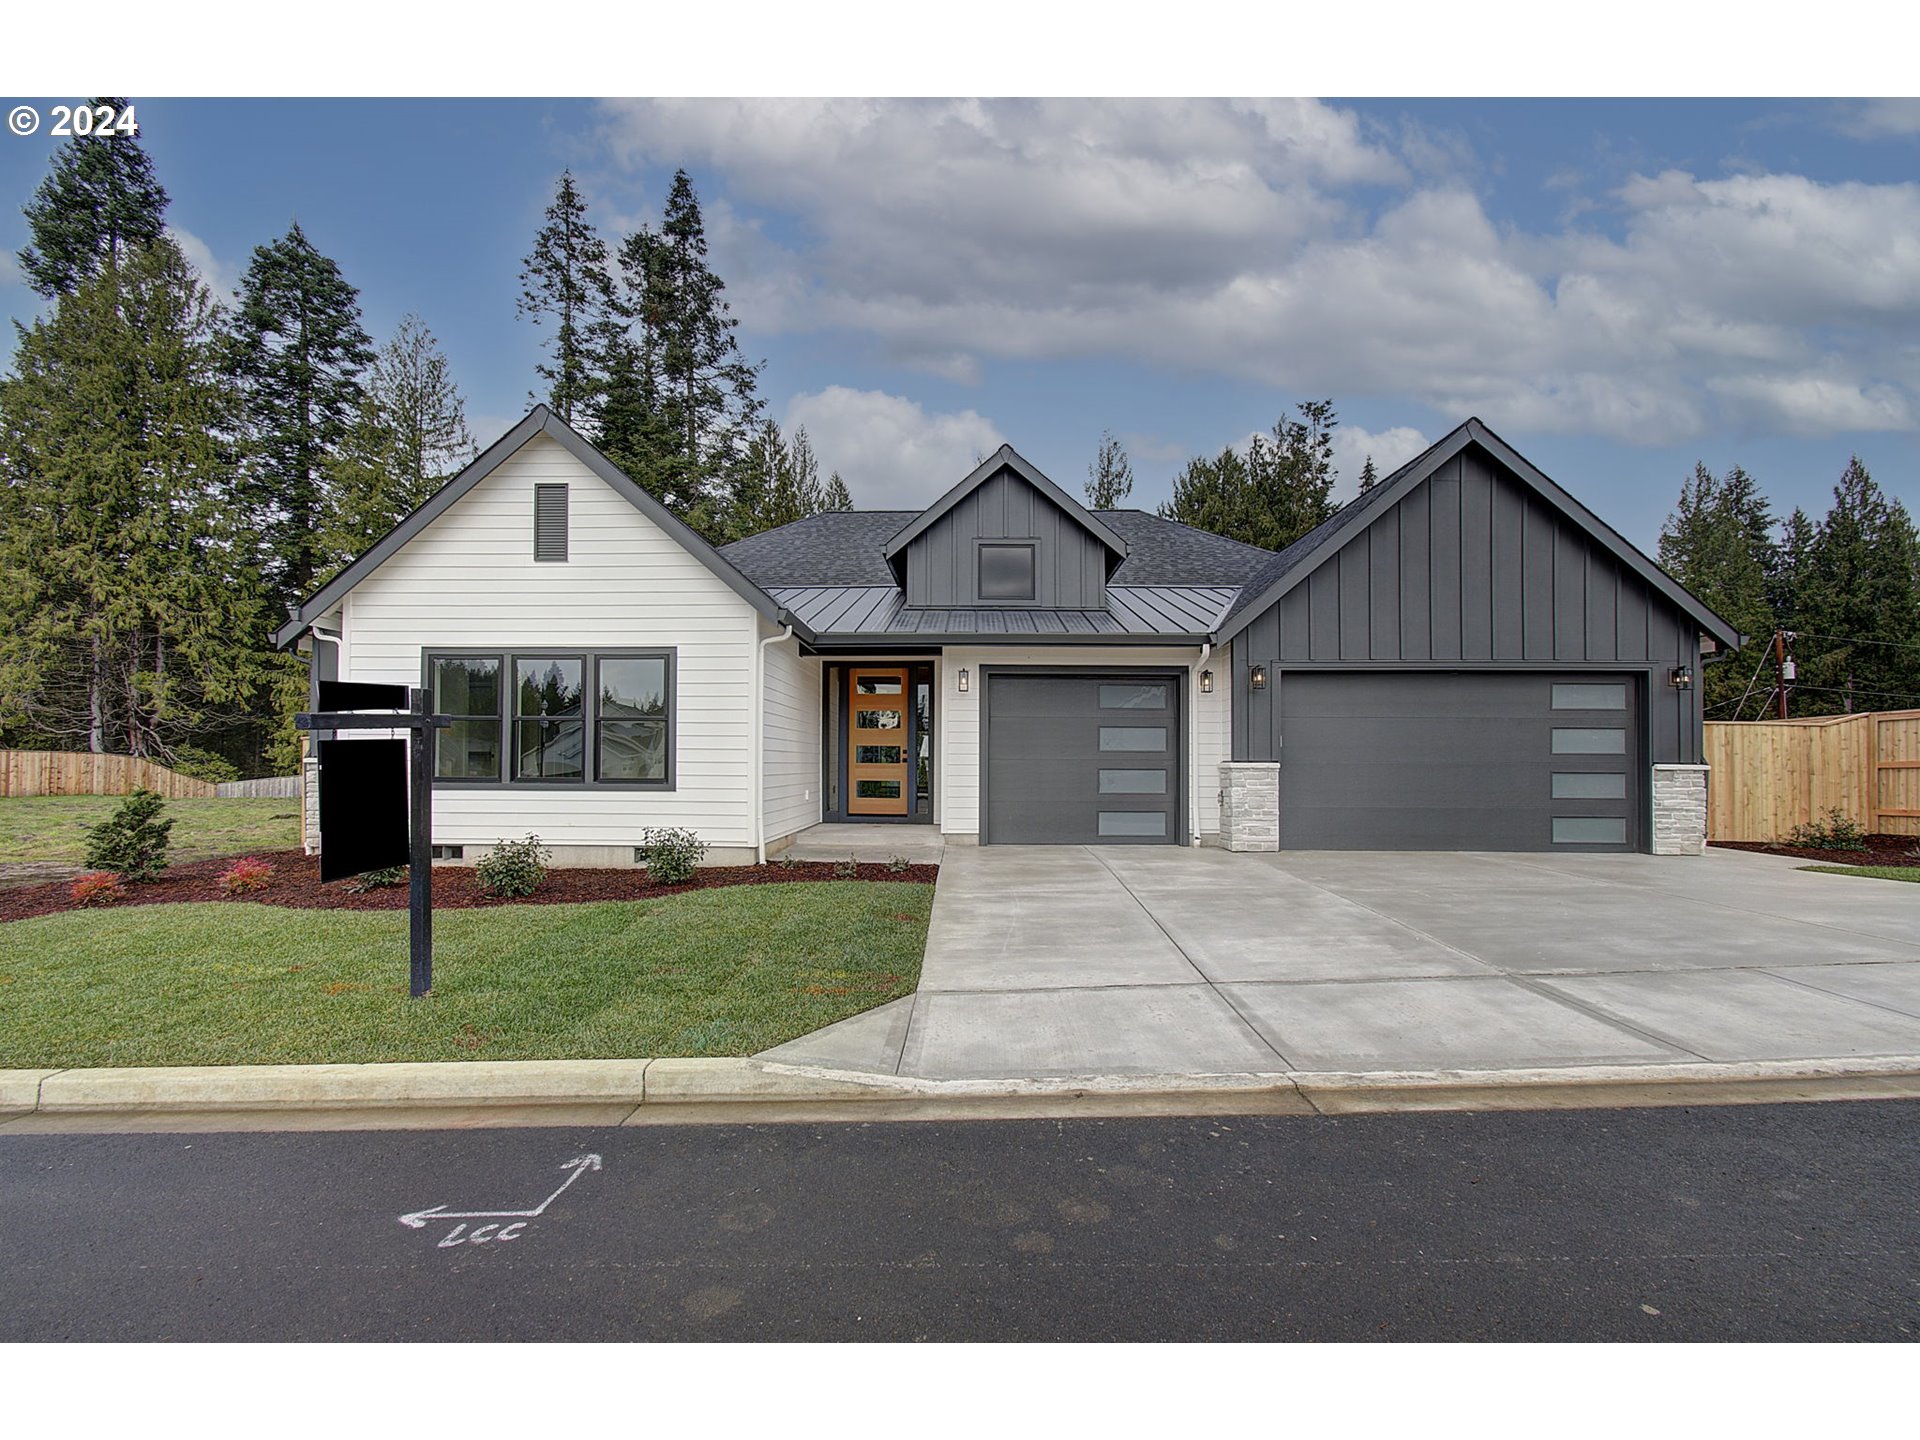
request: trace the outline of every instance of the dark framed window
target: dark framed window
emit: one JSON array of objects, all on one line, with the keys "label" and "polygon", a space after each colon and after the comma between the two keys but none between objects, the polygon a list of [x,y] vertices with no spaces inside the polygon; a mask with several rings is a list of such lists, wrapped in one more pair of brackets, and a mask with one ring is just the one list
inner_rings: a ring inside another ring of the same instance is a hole
[{"label": "dark framed window", "polygon": [[452,717],[454,725],[438,733],[435,783],[674,789],[676,651],[669,649],[622,651],[428,652],[423,667],[436,712]]},{"label": "dark framed window", "polygon": [[977,596],[983,602],[1003,602],[1032,601],[1036,598],[1037,545],[1032,541],[982,541],[977,544]]}]

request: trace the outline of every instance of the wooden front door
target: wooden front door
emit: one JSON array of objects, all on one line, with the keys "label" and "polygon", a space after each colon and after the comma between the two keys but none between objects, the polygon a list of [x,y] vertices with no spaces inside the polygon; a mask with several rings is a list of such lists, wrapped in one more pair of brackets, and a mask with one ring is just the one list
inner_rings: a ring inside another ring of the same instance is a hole
[{"label": "wooden front door", "polygon": [[904,668],[849,667],[848,674],[848,731],[846,811],[849,815],[907,816],[912,793],[909,741],[910,672]]}]

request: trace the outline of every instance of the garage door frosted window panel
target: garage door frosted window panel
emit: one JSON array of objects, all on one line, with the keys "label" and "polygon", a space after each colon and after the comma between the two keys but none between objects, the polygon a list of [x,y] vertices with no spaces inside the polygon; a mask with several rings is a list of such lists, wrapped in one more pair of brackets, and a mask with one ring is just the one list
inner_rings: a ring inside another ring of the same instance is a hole
[{"label": "garage door frosted window panel", "polygon": [[1552,684],[1552,708],[1556,710],[1625,710],[1627,703],[1627,688],[1624,682],[1571,682]]},{"label": "garage door frosted window panel", "polygon": [[1552,777],[1552,797],[1556,799],[1596,799],[1619,800],[1626,798],[1626,776],[1617,772],[1555,772]]},{"label": "garage door frosted window panel", "polygon": [[1099,703],[1101,709],[1136,709],[1163,710],[1167,709],[1167,688],[1163,683],[1134,685],[1103,684],[1099,688]]},{"label": "garage door frosted window panel", "polygon": [[665,657],[607,658],[598,661],[597,776],[601,781],[643,784],[665,782],[668,772],[668,669]]},{"label": "garage door frosted window panel", "polygon": [[1167,730],[1161,727],[1128,727],[1102,726],[1099,733],[1099,748],[1103,751],[1162,752],[1167,749]]},{"label": "garage door frosted window panel", "polygon": [[1619,728],[1589,728],[1555,727],[1552,732],[1552,752],[1556,754],[1579,755],[1621,755],[1625,753],[1626,731]]},{"label": "garage door frosted window panel", "polygon": [[500,776],[500,659],[496,657],[441,657],[432,663],[432,683],[435,712],[454,717],[454,724],[437,735],[435,778],[499,780]]},{"label": "garage door frosted window panel", "polygon": [[1167,817],[1164,811],[1129,811],[1123,812],[1101,811],[1098,816],[1098,834],[1104,837],[1164,837],[1167,832]]},{"label": "garage door frosted window panel", "polygon": [[584,724],[582,678],[583,661],[578,657],[562,658],[516,658],[516,774],[522,779],[578,781],[584,779]]},{"label": "garage door frosted window panel", "polygon": [[1099,792],[1103,794],[1140,794],[1163,795],[1167,790],[1167,772],[1162,769],[1103,769],[1099,773]]},{"label": "garage door frosted window panel", "polygon": [[1555,844],[1593,844],[1620,845],[1626,842],[1626,820],[1620,817],[1554,817],[1552,821],[1552,839]]}]

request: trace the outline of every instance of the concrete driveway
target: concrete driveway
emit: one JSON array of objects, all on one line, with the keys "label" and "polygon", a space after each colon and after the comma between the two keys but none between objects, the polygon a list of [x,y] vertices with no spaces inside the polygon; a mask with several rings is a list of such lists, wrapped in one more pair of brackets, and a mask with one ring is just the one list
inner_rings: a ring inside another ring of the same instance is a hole
[{"label": "concrete driveway", "polygon": [[1497,1069],[1920,1055],[1920,886],[1802,873],[1798,861],[1724,850],[1697,857],[1295,852],[1262,856],[1175,848],[952,847],[945,854],[918,994],[765,1053],[769,1061],[941,1079]]}]

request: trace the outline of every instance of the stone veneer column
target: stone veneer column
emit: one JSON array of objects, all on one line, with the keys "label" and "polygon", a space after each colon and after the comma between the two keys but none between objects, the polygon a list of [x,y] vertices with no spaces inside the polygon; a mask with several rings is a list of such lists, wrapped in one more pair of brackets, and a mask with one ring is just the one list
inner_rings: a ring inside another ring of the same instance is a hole
[{"label": "stone veneer column", "polygon": [[1704,853],[1707,835],[1707,788],[1708,767],[1703,765],[1659,764],[1652,767],[1652,787],[1653,853],[1657,855],[1699,855]]},{"label": "stone veneer column", "polygon": [[1227,850],[1239,852],[1278,852],[1278,788],[1279,764],[1271,762],[1220,762],[1220,787],[1221,842]]},{"label": "stone veneer column", "polygon": [[303,847],[308,855],[317,854],[320,848],[319,801],[319,764],[317,758],[310,753],[303,759],[302,768],[303,825]]}]

